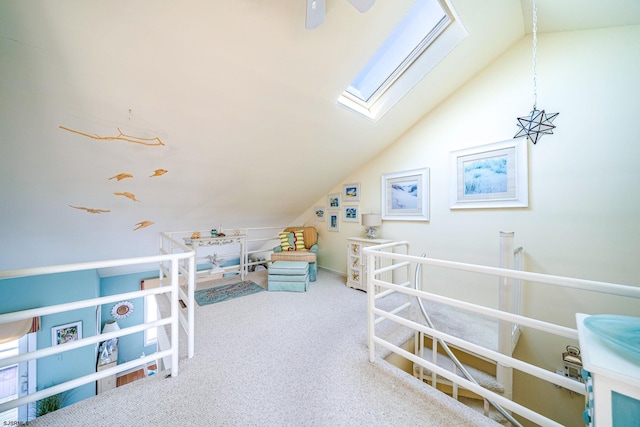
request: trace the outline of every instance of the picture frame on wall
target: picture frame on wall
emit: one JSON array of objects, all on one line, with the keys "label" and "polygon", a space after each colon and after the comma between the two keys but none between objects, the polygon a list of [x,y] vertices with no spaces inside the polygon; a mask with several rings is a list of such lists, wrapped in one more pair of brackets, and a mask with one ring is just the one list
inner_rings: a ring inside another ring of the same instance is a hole
[{"label": "picture frame on wall", "polygon": [[452,151],[450,155],[450,209],[491,208],[519,208],[528,207],[528,146],[526,137]]},{"label": "picture frame on wall", "polygon": [[340,206],[340,196],[339,192],[334,194],[329,194],[327,200],[327,205],[329,209],[338,209]]},{"label": "picture frame on wall", "polygon": [[344,206],[343,213],[344,213],[343,220],[346,222],[359,222],[359,208],[356,204],[356,206]]},{"label": "picture frame on wall", "polygon": [[52,339],[52,346],[54,346],[82,339],[82,321],[78,321],[70,323],[53,327],[52,327],[51,331]]},{"label": "picture frame on wall", "polygon": [[328,211],[327,215],[328,223],[327,228],[328,226],[328,231],[334,232],[338,232],[340,229],[340,211]]},{"label": "picture frame on wall", "polygon": [[360,183],[353,183],[349,184],[345,184],[343,189],[342,198],[343,202],[353,202],[360,201]]},{"label": "picture frame on wall", "polygon": [[422,168],[418,169],[385,174],[382,175],[382,220],[388,220],[423,221],[429,221],[429,168]]},{"label": "picture frame on wall", "polygon": [[313,212],[314,221],[318,222],[322,222],[326,220],[326,208],[323,206],[318,206],[314,207]]}]

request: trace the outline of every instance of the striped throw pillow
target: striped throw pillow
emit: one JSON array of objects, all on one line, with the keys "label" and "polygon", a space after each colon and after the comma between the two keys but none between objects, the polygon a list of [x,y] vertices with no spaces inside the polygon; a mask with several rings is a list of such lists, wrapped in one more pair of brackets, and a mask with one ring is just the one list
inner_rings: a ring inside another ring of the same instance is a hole
[{"label": "striped throw pillow", "polygon": [[279,237],[281,245],[283,251],[289,251],[304,250],[305,248],[303,234],[302,230],[291,232],[283,232],[279,233]]}]

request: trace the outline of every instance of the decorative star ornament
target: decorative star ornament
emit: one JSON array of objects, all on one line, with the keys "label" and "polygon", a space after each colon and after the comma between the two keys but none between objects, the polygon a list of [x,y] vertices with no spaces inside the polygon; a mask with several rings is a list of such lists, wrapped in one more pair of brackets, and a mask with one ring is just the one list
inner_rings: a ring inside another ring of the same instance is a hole
[{"label": "decorative star ornament", "polygon": [[548,114],[543,110],[537,110],[537,74],[536,70],[537,66],[537,11],[536,0],[532,0],[533,12],[532,10],[533,22],[532,40],[533,42],[533,109],[528,116],[517,118],[518,122],[518,126],[520,129],[514,137],[515,138],[521,137],[526,135],[535,145],[542,135],[547,134],[553,134],[553,130],[556,126],[551,123],[560,113],[554,113]]},{"label": "decorative star ornament", "polygon": [[520,129],[514,137],[515,138],[521,137],[526,135],[535,145],[543,134],[553,134],[553,130],[556,126],[552,124],[553,121],[560,113],[554,113],[548,114],[543,110],[538,110],[535,106],[528,116],[520,117],[517,118],[518,122],[518,126]]}]

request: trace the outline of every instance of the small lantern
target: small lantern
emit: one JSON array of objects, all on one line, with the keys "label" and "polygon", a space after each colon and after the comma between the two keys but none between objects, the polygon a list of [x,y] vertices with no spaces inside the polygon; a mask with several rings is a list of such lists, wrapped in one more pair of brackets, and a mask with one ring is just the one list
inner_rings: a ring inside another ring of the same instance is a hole
[{"label": "small lantern", "polygon": [[568,345],[566,348],[566,352],[562,352],[562,356],[564,367],[564,373],[566,377],[581,381],[582,361],[580,356],[580,352],[579,348],[574,346]]}]

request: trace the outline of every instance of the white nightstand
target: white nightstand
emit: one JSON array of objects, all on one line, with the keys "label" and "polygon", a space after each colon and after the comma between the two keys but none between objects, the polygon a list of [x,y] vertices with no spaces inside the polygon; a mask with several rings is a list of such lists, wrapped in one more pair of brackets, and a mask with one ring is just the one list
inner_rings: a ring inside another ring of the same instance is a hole
[{"label": "white nightstand", "polygon": [[[380,239],[371,239],[365,238],[351,237],[347,239],[347,278],[346,285],[352,288],[364,291],[367,291],[367,261],[362,251],[364,248],[392,242],[392,240]],[[382,280],[391,282],[392,278],[392,272],[387,272],[380,275]],[[383,265],[380,266],[376,265],[376,268],[391,265],[391,260],[383,260]],[[375,293],[379,292],[378,286]]]}]

